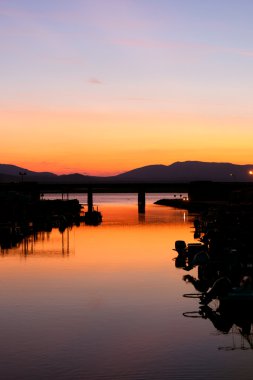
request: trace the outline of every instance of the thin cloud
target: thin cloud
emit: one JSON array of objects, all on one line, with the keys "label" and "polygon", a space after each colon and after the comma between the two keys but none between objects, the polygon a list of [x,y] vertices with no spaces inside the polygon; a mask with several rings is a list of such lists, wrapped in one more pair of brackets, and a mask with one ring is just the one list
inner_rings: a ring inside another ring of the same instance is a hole
[{"label": "thin cloud", "polygon": [[102,83],[102,81],[97,78],[93,77],[91,77],[88,81],[88,83],[95,85],[101,85]]},{"label": "thin cloud", "polygon": [[238,48],[231,48],[214,45],[206,44],[193,43],[189,42],[171,41],[146,40],[143,39],[124,39],[120,40],[116,40],[112,41],[113,44],[121,46],[130,47],[134,47],[150,49],[163,49],[177,51],[184,51],[195,52],[200,51],[198,52],[215,53],[230,53],[243,56],[249,57],[253,57],[253,50],[245,50]]}]

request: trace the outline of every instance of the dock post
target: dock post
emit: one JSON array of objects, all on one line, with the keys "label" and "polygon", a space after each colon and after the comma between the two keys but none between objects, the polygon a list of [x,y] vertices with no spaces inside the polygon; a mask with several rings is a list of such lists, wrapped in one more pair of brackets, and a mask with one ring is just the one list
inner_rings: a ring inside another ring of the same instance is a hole
[{"label": "dock post", "polygon": [[88,189],[87,198],[88,207],[88,211],[90,214],[93,210],[93,196],[92,189]]},{"label": "dock post", "polygon": [[138,213],[141,214],[145,214],[145,192],[143,191],[138,193]]}]

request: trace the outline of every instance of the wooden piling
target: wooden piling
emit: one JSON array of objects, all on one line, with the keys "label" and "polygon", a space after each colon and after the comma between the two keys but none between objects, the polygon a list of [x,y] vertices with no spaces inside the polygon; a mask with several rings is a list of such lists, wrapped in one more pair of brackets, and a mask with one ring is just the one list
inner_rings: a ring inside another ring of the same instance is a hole
[{"label": "wooden piling", "polygon": [[87,195],[88,211],[90,214],[93,210],[93,194],[92,189],[89,189]]},{"label": "wooden piling", "polygon": [[145,214],[145,206],[146,202],[145,197],[145,192],[143,191],[138,193],[138,213],[141,214]]}]

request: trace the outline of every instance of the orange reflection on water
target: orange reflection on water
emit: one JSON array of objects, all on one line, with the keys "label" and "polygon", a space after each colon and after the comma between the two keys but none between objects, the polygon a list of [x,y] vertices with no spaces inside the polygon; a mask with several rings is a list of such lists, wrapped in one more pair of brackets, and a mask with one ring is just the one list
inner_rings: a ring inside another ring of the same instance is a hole
[{"label": "orange reflection on water", "polygon": [[89,267],[98,269],[102,271],[131,268],[141,268],[155,267],[162,264],[165,256],[173,254],[175,236],[180,236],[181,240],[183,238],[181,225],[138,225],[125,227],[123,226],[109,226],[96,229],[93,228],[81,227],[75,231],[75,261],[76,265],[84,265],[83,270],[88,270]]},{"label": "orange reflection on water", "polygon": [[[22,356],[23,363],[31,362],[36,369],[36,359],[46,352],[56,352],[60,359],[60,365],[70,365],[69,358],[80,359],[78,363],[82,377],[92,379],[97,377],[87,376],[87,371],[107,373],[109,379],[113,371],[130,369],[134,371],[146,364],[159,352],[163,354],[167,348],[169,353],[186,343],[181,317],[180,302],[185,291],[185,284],[182,280],[182,271],[175,269],[173,248],[176,240],[192,241],[191,221],[186,213],[180,210],[147,206],[145,220],[140,223],[136,206],[124,207],[105,205],[102,210],[105,221],[99,226],[95,227],[83,225],[65,231],[63,235],[55,228],[49,235],[40,234],[28,254],[24,255],[21,246],[0,257],[0,275],[3,292],[1,302],[2,335],[8,342],[10,349],[5,346],[0,355],[7,361],[11,352]],[[48,355],[47,362],[48,368],[55,369],[54,355]],[[66,246],[67,235],[70,255],[62,254],[62,240]],[[166,366],[170,357],[168,352],[166,356]],[[175,329],[175,321],[179,324],[179,328]],[[8,319],[11,314],[11,328]],[[70,376],[75,379],[75,372]],[[13,334],[8,333],[13,328]]]}]

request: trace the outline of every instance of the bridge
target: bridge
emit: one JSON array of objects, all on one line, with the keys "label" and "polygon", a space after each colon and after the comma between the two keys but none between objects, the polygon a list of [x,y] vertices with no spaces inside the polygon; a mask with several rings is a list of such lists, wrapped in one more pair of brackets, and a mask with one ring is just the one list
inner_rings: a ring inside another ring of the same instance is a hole
[{"label": "bridge", "polygon": [[4,183],[0,184],[0,192],[7,191],[16,191],[28,194],[34,199],[40,199],[41,194],[54,193],[58,193],[67,195],[72,193],[87,194],[88,211],[93,211],[93,193],[134,193],[138,194],[138,213],[145,213],[146,193],[187,193],[190,201],[226,201],[237,198],[237,200],[247,198],[253,202],[253,182],[222,182],[200,181],[185,183],[155,182],[138,183],[138,182],[131,183],[119,182],[104,182],[77,183],[39,183],[31,182],[9,183]]},{"label": "bridge", "polygon": [[75,193],[84,194],[82,193],[87,193],[88,212],[93,211],[93,193],[134,193],[138,194],[138,213],[145,213],[146,197],[146,193],[188,193],[189,187],[186,183],[125,183],[119,182],[101,183],[95,182],[97,183],[81,184],[40,184],[39,186],[41,194],[52,193],[68,194]]}]

